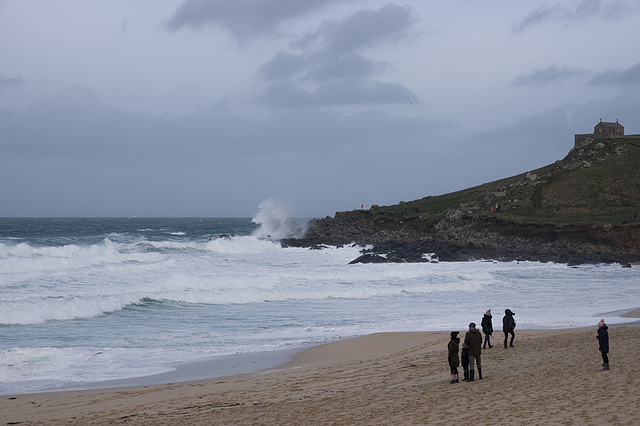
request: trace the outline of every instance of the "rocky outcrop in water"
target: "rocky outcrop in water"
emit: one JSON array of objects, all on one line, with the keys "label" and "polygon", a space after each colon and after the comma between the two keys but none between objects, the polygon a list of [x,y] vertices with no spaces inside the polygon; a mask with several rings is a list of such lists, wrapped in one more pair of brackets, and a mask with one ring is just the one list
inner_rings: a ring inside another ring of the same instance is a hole
[{"label": "rocky outcrop in water", "polygon": [[356,260],[363,263],[491,260],[504,261],[523,260],[572,264],[599,263],[619,263],[624,264],[640,261],[638,246],[640,239],[640,227],[609,227],[577,226],[557,227],[549,225],[521,225],[482,220],[473,220],[464,216],[455,216],[456,220],[447,219],[447,225],[440,224],[425,232],[418,232],[398,226],[398,222],[381,223],[370,214],[363,212],[336,213],[336,218],[328,218],[312,221],[304,238],[281,240],[282,246],[312,247],[321,244],[337,245],[356,244],[369,247],[363,250],[363,256]]}]

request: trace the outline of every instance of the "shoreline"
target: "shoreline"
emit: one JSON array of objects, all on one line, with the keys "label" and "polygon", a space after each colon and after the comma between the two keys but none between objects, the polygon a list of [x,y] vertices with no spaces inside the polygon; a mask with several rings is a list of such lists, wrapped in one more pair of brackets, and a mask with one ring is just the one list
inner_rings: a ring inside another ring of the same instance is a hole
[{"label": "shoreline", "polygon": [[[0,394],[0,398],[8,396],[61,392],[95,390],[134,387],[154,385],[169,385],[206,380],[210,380],[263,372],[282,368],[288,365],[299,356],[305,352],[310,351],[319,346],[338,344],[345,341],[373,335],[369,335],[347,337],[333,342],[251,353],[247,354],[230,355],[195,361],[172,364],[173,370],[153,375],[132,377],[120,379],[70,383],[59,386],[31,392],[7,393]],[[627,321],[607,325],[611,327],[634,325],[640,325],[640,308],[635,309],[624,309],[602,313],[594,317],[594,324],[598,317],[615,317],[627,319]],[[539,329],[518,329],[520,331],[584,329],[590,326],[558,327]],[[383,334],[426,333],[448,333],[448,331],[400,331],[396,332],[388,332]],[[502,333],[498,329],[496,337]]]},{"label": "shoreline", "polygon": [[[502,349],[499,330],[493,342],[494,348],[483,351],[482,359],[485,380],[450,385],[446,354],[449,331],[376,333],[315,346],[291,355],[291,359],[277,368],[239,375],[177,383],[0,396],[0,417],[7,422],[27,424],[111,424],[115,423],[152,424],[247,424],[305,424],[438,423],[447,424],[473,420],[485,413],[487,423],[501,423],[518,419],[522,423],[550,422],[628,424],[640,422],[640,415],[634,407],[640,379],[628,373],[627,359],[633,359],[640,349],[640,324],[618,324],[610,330],[612,371],[598,372],[601,361],[595,334],[595,326],[586,328],[516,330],[515,348]],[[484,407],[481,398],[486,392],[492,403]],[[638,316],[639,309],[628,312]]]},{"label": "shoreline", "polygon": [[225,356],[191,362],[180,363],[172,365],[175,369],[164,373],[104,381],[89,382],[68,384],[54,390],[45,390],[44,393],[51,392],[62,392],[84,390],[93,390],[154,385],[169,385],[176,383],[189,382],[203,380],[211,380],[220,378],[254,373],[278,367],[291,361],[295,354],[308,349],[308,347],[298,347],[245,354]]}]

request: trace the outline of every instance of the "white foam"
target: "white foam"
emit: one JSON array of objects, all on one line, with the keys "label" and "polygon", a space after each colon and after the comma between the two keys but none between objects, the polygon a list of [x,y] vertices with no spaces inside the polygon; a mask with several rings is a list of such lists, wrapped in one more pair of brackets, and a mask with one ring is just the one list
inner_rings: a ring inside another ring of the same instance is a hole
[{"label": "white foam", "polygon": [[260,226],[253,234],[255,236],[259,238],[275,240],[280,240],[284,238],[298,238],[303,236],[305,231],[305,226],[292,219],[288,211],[277,201],[273,199],[268,199],[259,204],[259,212],[253,217],[252,221]]},{"label": "white foam", "polygon": [[210,241],[206,244],[206,249],[216,253],[235,254],[256,254],[276,251],[280,249],[280,244],[268,239],[261,239],[256,236],[235,236],[237,237],[223,238],[217,238]]},{"label": "white foam", "polygon": [[[23,244],[0,243],[0,357],[9,363],[0,363],[0,393],[55,387],[64,382],[101,380],[151,374],[171,368],[171,362],[323,342],[377,331],[464,330],[470,321],[479,322],[486,309],[493,308],[496,330],[506,306],[515,311],[519,328],[596,325],[598,313],[638,307],[633,305],[640,297],[640,268],[587,266],[578,268],[529,262],[491,263],[347,264],[361,254],[357,246],[319,250],[281,248],[277,242],[254,235],[207,240],[208,236],[148,241],[141,236],[122,238],[115,235],[97,244],[45,247]],[[55,336],[62,336],[60,347],[52,348]],[[606,317],[613,324],[617,319]]]},{"label": "white foam", "polygon": [[[147,376],[172,371],[173,367],[169,366],[176,354],[172,350],[168,353],[157,350],[141,349],[96,348],[73,347],[60,348],[52,347],[40,347],[36,348],[14,348],[0,352],[3,361],[0,365],[0,394],[12,392],[18,385],[23,392],[33,392],[61,387],[66,384],[100,381]],[[185,354],[179,354],[180,359]]]},{"label": "white foam", "polygon": [[41,324],[50,321],[60,321],[94,317],[119,310],[131,304],[140,302],[143,296],[134,294],[122,294],[109,296],[101,295],[93,297],[52,297],[40,298],[36,297],[19,301],[0,301],[0,325],[16,325]]}]

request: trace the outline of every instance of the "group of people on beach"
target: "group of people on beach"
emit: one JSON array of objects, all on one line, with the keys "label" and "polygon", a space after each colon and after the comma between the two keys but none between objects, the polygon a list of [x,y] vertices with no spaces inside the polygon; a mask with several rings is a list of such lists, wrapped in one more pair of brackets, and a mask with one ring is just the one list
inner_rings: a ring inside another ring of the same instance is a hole
[{"label": "group of people on beach", "polygon": [[[465,335],[460,356],[458,355],[460,350],[459,346],[460,340],[458,331],[452,331],[450,334],[451,338],[448,345],[448,359],[451,372],[451,383],[459,383],[459,375],[458,368],[461,362],[463,368],[464,376],[463,381],[471,382],[475,381],[475,366],[477,363],[478,379],[482,379],[481,351],[487,347],[492,348],[491,340],[494,331],[493,326],[491,308],[484,315],[481,322],[481,327],[484,334],[484,342],[475,322],[469,323],[469,329]],[[516,324],[514,317],[515,313],[509,309],[505,309],[505,314],[503,318],[504,348],[507,348],[507,342],[509,342],[509,346],[513,347],[515,335],[514,331]]]},{"label": "group of people on beach", "polygon": [[[475,365],[477,363],[478,379],[482,379],[481,351],[487,347],[492,348],[491,340],[494,331],[493,327],[491,309],[488,309],[481,320],[481,327],[484,334],[484,343],[480,332],[474,322],[470,323],[463,342],[460,356],[459,358],[460,346],[459,331],[451,331],[448,346],[448,359],[451,377],[451,383],[459,383],[459,377],[458,366],[462,364],[464,375],[463,381],[470,382],[475,381]],[[603,318],[599,323],[596,337],[599,342],[599,349],[602,355],[603,362],[601,371],[609,371],[609,362],[608,357],[609,347],[608,328]],[[503,320],[504,346],[505,350],[509,341],[509,346],[513,347],[516,323],[514,317],[516,313],[506,308]]]}]

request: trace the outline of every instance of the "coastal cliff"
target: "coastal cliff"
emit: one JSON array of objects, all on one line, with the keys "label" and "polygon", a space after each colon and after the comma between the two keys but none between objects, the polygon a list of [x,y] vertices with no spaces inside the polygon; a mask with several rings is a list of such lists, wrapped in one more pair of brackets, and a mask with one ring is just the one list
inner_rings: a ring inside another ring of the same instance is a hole
[{"label": "coastal cliff", "polygon": [[551,261],[570,264],[615,262],[626,264],[640,261],[640,172],[640,137],[592,139],[576,145],[565,158],[545,167],[525,173],[449,194],[434,196],[390,206],[373,206],[369,209],[335,213],[334,217],[312,220],[303,238],[282,240],[283,246],[319,247],[324,244],[333,245],[357,244],[369,247],[357,261],[378,262],[468,261],[482,259]]}]

